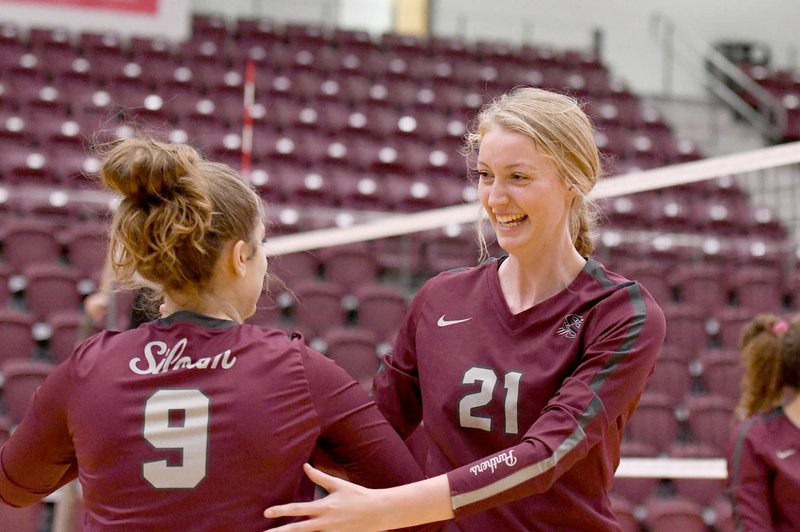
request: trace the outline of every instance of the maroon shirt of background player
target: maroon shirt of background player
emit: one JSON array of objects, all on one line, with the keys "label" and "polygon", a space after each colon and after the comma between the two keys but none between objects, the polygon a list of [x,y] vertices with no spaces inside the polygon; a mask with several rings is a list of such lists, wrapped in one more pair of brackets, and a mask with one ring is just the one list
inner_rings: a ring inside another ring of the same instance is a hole
[{"label": "maroon shirt of background player", "polygon": [[362,389],[333,362],[281,332],[182,311],[133,330],[101,333],[85,341],[41,386],[12,440],[0,450],[0,498],[11,505],[31,504],[76,476],[80,477],[87,514],[85,529],[172,530],[260,530],[279,524],[263,519],[263,508],[277,503],[312,499],[313,487],[301,470],[317,445],[341,464],[355,480],[376,488],[420,480],[423,475],[400,439]]},{"label": "maroon shirt of background player", "polygon": [[742,423],[736,432],[728,456],[728,480],[737,530],[750,531],[772,530],[778,532],[800,530],[800,428],[794,425],[784,412],[781,406],[769,412],[754,416]]},{"label": "maroon shirt of background player", "polygon": [[652,297],[639,285],[605,269],[590,257],[580,274],[567,289],[521,313],[512,316],[503,298],[497,270],[501,261],[493,260],[474,268],[442,273],[426,283],[416,296],[383,371],[376,376],[376,403],[402,436],[408,436],[422,420],[431,440],[425,466],[428,477],[448,472],[455,519],[447,525],[451,530],[551,530],[555,529],[618,530],[607,495],[619,460],[619,448],[627,419],[632,414],[654,365],[665,335],[664,315]]}]

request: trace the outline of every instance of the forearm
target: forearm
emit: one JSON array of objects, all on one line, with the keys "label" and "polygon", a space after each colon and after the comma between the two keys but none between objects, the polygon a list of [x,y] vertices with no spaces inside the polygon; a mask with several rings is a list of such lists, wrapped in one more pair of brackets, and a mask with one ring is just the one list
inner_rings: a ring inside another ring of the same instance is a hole
[{"label": "forearm", "polygon": [[311,480],[329,492],[328,496],[311,502],[293,503],[271,507],[264,512],[264,516],[270,519],[285,517],[308,516],[306,520],[286,524],[273,529],[282,532],[377,531],[404,528],[450,519],[454,516],[450,502],[450,491],[448,477],[444,475],[396,487],[380,489],[368,489],[331,476],[306,465],[304,469]]},{"label": "forearm", "polygon": [[381,529],[396,529],[451,519],[455,516],[451,506],[450,489],[447,475],[440,475],[425,480],[392,488],[375,490],[376,496],[375,515],[379,516]]}]

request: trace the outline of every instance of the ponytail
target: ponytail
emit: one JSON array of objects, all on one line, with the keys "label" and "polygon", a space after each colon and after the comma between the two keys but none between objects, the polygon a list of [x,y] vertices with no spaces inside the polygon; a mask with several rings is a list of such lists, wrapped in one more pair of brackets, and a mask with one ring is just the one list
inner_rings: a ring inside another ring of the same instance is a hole
[{"label": "ponytail", "polygon": [[784,341],[788,334],[796,335],[800,331],[800,327],[795,328],[774,314],[760,314],[751,320],[743,329],[740,341],[740,349],[745,370],[741,384],[742,392],[737,409],[744,418],[780,405],[785,384],[784,375],[784,356],[786,352]]}]

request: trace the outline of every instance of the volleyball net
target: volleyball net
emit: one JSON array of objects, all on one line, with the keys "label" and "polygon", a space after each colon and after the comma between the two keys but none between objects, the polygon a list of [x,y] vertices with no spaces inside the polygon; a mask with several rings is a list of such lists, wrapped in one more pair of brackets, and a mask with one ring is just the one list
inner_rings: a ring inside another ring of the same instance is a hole
[{"label": "volleyball net", "polygon": [[[600,180],[589,197],[602,205],[643,192],[667,192],[674,188],[705,182],[719,182],[736,185],[746,192],[752,204],[767,210],[789,231],[786,238],[762,241],[763,248],[778,247],[784,255],[794,259],[800,200],[800,143],[791,143],[649,170],[637,171]],[[483,213],[477,201],[464,204],[406,214],[364,212],[347,214],[340,226],[326,227],[267,238],[267,253],[277,261],[282,256],[306,253],[319,254],[337,247],[369,242],[380,243],[386,240],[403,240],[422,233],[441,230],[446,233],[455,226],[463,225],[470,232]],[[726,465],[720,448],[716,457],[690,458],[624,456],[616,473],[617,477],[672,479],[684,478],[701,479],[725,479]],[[672,232],[671,228],[653,228],[645,231],[632,227],[628,230],[623,226],[601,227],[598,232],[597,251],[602,256],[608,246],[633,241],[657,242],[660,237],[675,237],[703,249],[711,241],[722,241],[720,245],[750,236],[728,231],[722,236],[711,233]],[[708,187],[695,201],[713,201],[713,187]],[[281,216],[284,206],[276,206],[274,216]],[[407,244],[403,249],[413,253],[416,248]],[[339,219],[332,215],[332,225]],[[428,269],[424,275],[436,273]]]}]

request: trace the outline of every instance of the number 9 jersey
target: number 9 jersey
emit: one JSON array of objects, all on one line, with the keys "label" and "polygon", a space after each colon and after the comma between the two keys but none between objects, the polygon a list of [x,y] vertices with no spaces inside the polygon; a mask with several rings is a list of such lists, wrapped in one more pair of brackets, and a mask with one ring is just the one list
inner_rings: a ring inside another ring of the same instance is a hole
[{"label": "number 9 jersey", "polygon": [[665,336],[665,319],[659,306],[639,284],[611,272],[591,258],[568,288],[520,313],[512,314],[504,299],[498,276],[499,259],[472,268],[442,273],[426,283],[416,295],[395,344],[375,382],[375,401],[401,436],[408,437],[421,422],[430,440],[424,466],[429,477],[448,473],[455,520],[447,525],[451,530],[617,530],[608,499],[625,427],[651,374]]},{"label": "number 9 jersey", "polygon": [[353,480],[371,487],[387,487],[422,479],[422,473],[405,446],[358,384],[333,362],[305,345],[300,337],[288,338],[284,332],[181,312],[125,332],[101,332],[85,341],[38,389],[23,421],[0,451],[0,499],[14,506],[30,505],[77,476],[83,489],[86,531],[106,529],[137,530],[261,530],[278,524],[261,515],[268,506],[313,498],[314,488],[301,469],[316,449],[328,454]]}]

